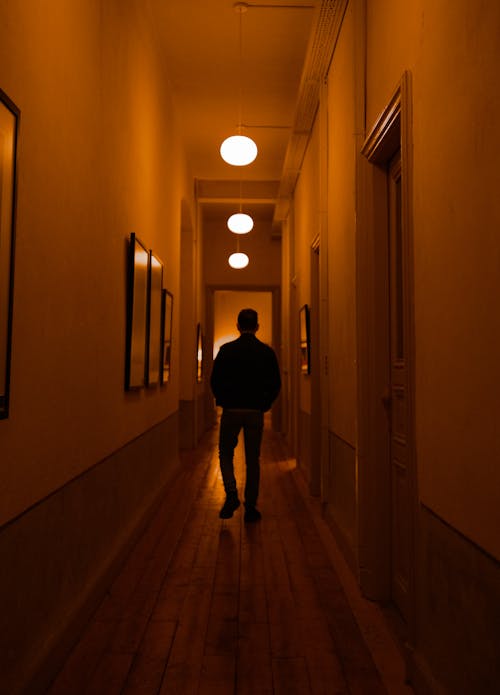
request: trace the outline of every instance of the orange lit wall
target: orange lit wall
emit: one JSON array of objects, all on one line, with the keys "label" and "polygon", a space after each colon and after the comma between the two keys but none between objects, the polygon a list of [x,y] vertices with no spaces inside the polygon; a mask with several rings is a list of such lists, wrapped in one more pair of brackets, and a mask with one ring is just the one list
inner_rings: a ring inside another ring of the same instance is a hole
[{"label": "orange lit wall", "polygon": [[0,28],[0,86],[21,109],[18,199],[10,417],[0,423],[2,470],[0,523],[8,520],[176,411],[178,400],[178,341],[174,340],[174,361],[171,384],[132,395],[124,393],[126,241],[132,231],[165,262],[164,281],[177,300],[179,283],[180,200],[187,189],[173,109],[161,63],[140,2],[55,2],[48,8],[38,3],[7,3],[2,6]]},{"label": "orange lit wall", "polygon": [[328,293],[330,310],[328,336],[330,359],[335,368],[329,371],[329,386],[331,395],[329,420],[330,430],[354,447],[356,442],[356,365],[355,250],[356,235],[355,194],[355,152],[356,145],[354,127],[355,84],[354,77],[354,13],[351,3],[347,10],[328,80]]},{"label": "orange lit wall", "polygon": [[496,84],[499,53],[500,6],[496,3],[483,3],[480,8],[465,0],[449,3],[388,1],[368,4],[367,109],[368,128],[389,97],[404,69],[412,70],[414,141],[414,236],[416,363],[416,409],[418,481],[421,500],[444,519],[499,559],[500,555],[500,467],[500,441],[498,434],[500,403],[497,386],[500,381],[500,315],[498,311],[500,244],[500,200],[497,189],[500,95],[491,85]]},{"label": "orange lit wall", "polygon": [[245,308],[252,308],[257,311],[259,319],[259,329],[256,335],[258,339],[272,346],[272,292],[230,291],[222,290],[214,292],[214,358],[221,344],[236,339],[239,335],[236,325],[239,311]]},{"label": "orange lit wall", "polygon": [[[293,264],[296,287],[296,305],[293,312],[292,320],[295,330],[293,337],[295,349],[298,353],[299,319],[299,309],[306,304],[314,311],[318,311],[318,307],[311,307],[311,247],[312,243],[319,233],[319,176],[318,129],[316,125],[312,135],[295,192],[294,207],[294,244],[295,252]],[[308,376],[300,374],[298,381],[299,408],[304,412],[311,414],[311,380]]]}]

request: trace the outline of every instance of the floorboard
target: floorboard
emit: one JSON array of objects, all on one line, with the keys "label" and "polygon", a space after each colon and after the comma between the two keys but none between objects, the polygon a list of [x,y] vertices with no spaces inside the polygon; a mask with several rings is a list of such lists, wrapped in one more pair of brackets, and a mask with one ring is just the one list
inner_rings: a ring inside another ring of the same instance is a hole
[{"label": "floorboard", "polygon": [[[149,526],[139,540],[49,690],[49,695],[109,694],[144,695],[294,695],[403,695],[413,692],[403,682],[405,667],[377,608],[363,600],[321,516],[320,508],[308,494],[293,460],[288,460],[279,436],[266,429],[261,460],[260,524],[244,524],[242,505],[229,520],[219,520],[218,513],[224,497],[217,459],[215,431],[207,434],[196,451],[184,454],[182,473],[172,483]],[[241,491],[244,486],[243,448],[241,442],[235,454],[235,470]]]}]

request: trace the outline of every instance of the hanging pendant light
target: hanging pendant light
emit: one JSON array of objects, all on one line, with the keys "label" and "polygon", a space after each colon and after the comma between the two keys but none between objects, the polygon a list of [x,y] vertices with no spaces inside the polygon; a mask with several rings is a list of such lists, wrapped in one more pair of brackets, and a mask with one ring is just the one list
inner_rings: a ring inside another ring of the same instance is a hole
[{"label": "hanging pendant light", "polygon": [[258,150],[256,143],[249,137],[241,134],[242,124],[242,91],[243,87],[242,68],[243,61],[242,54],[242,14],[248,10],[248,3],[238,2],[234,4],[234,9],[239,15],[239,74],[240,83],[239,106],[239,124],[237,130],[238,134],[230,136],[224,140],[220,147],[220,152],[222,159],[232,166],[245,166],[253,162],[257,158]]},{"label": "hanging pendant light", "polygon": [[241,212],[231,215],[227,221],[227,225],[230,231],[237,234],[245,234],[249,232],[253,229],[254,223],[252,217],[249,215]]},{"label": "hanging pendant light", "polygon": [[245,166],[251,163],[256,159],[258,152],[255,142],[249,137],[241,135],[234,135],[225,139],[221,145],[220,150],[221,157],[227,163],[234,166]]},{"label": "hanging pendant light", "polygon": [[235,269],[241,269],[246,267],[249,263],[249,257],[245,253],[237,252],[229,256],[228,262],[231,267]]}]

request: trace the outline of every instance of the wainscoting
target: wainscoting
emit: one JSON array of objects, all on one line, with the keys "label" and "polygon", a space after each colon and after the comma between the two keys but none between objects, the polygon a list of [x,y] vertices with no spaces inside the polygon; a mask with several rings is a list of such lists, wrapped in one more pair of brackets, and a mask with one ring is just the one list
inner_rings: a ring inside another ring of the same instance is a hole
[{"label": "wainscoting", "polygon": [[420,529],[417,592],[417,636],[413,662],[415,688],[418,693],[443,692],[464,695],[474,693],[484,695],[497,693],[500,680],[500,564],[443,521],[426,507],[421,506],[419,525]]},{"label": "wainscoting", "polygon": [[154,509],[160,494],[177,469],[179,464],[178,417],[176,413],[51,494],[0,530],[0,692],[11,695],[43,692],[46,684],[65,657],[73,641],[100,601],[107,586]]},{"label": "wainscoting", "polygon": [[179,400],[179,443],[181,449],[191,449],[196,447],[196,404],[194,400]]},{"label": "wainscoting", "polygon": [[329,436],[329,463],[325,483],[325,516],[344,554],[352,569],[356,571],[356,455],[355,448],[330,431]]},{"label": "wainscoting", "polygon": [[303,411],[299,409],[298,420],[297,464],[309,486],[311,479],[311,414]]},{"label": "wainscoting", "polygon": [[213,398],[209,395],[210,401],[208,401],[205,392],[198,393],[195,400],[179,400],[179,444],[181,449],[188,450],[196,448],[201,437],[205,431],[214,423],[215,417]]}]

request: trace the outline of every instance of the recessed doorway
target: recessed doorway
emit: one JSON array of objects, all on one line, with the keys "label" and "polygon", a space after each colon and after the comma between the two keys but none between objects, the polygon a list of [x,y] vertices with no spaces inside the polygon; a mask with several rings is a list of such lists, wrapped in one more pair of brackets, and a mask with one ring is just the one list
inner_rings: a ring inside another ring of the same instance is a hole
[{"label": "recessed doorway", "polygon": [[[239,311],[244,308],[252,308],[257,311],[259,320],[259,328],[257,336],[261,341],[273,347],[280,363],[281,361],[281,297],[280,286],[267,286],[262,288],[244,287],[240,288],[209,287],[207,294],[207,330],[206,371],[207,375],[211,373],[212,363],[220,347],[224,343],[237,338],[239,334],[236,325]],[[279,396],[271,411],[271,418],[272,428],[277,431],[282,431],[282,400]],[[209,387],[206,391],[206,410],[209,420],[215,421],[215,411],[213,398]]]},{"label": "recessed doorway", "polygon": [[259,319],[259,328],[257,336],[262,342],[272,345],[273,341],[273,299],[271,291],[250,291],[228,290],[216,290],[214,294],[214,330],[213,353],[214,359],[222,343],[236,339],[239,335],[236,325],[239,311],[245,308],[251,308],[257,311]]}]

